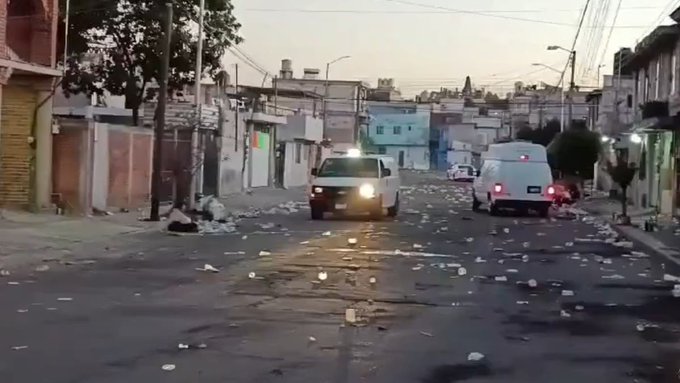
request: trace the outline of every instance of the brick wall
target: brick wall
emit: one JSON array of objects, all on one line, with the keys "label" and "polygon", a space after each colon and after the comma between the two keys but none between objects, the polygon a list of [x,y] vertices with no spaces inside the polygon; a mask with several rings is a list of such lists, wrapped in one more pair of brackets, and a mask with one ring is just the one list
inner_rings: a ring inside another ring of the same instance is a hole
[{"label": "brick wall", "polygon": [[2,91],[2,105],[0,129],[0,206],[8,206],[25,208],[29,207],[30,190],[30,163],[31,149],[28,143],[36,100],[36,92],[30,88],[11,86],[5,86]]},{"label": "brick wall", "polygon": [[[14,11],[8,10],[6,1],[0,1],[0,29],[2,30],[0,38],[0,50],[4,51],[5,43],[23,60],[47,66],[54,67],[57,55],[56,48],[58,25],[58,0],[20,0],[26,3],[19,3],[13,7]],[[10,12],[19,12],[16,15]]]},{"label": "brick wall", "polygon": [[137,208],[143,206],[149,201],[151,180],[152,142],[152,132],[125,131],[111,129],[109,133],[109,168],[108,195],[107,204],[111,207]]},{"label": "brick wall", "polygon": [[83,206],[84,197],[81,191],[81,165],[82,151],[86,143],[87,135],[86,126],[82,128],[74,128],[62,129],[59,134],[54,135],[53,139],[52,186],[54,194],[58,196],[58,200],[63,203],[69,212],[84,212],[87,207]]}]

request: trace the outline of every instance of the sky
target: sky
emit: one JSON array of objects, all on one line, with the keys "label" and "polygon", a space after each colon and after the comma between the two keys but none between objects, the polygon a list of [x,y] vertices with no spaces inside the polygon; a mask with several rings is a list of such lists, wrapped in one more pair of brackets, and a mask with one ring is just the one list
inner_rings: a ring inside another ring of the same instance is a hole
[{"label": "sky", "polygon": [[[466,76],[470,76],[474,86],[504,94],[512,89],[514,82],[558,84],[562,73],[531,64],[542,63],[563,71],[567,63],[569,52],[546,50],[548,45],[557,45],[571,49],[586,0],[266,0],[232,0],[237,18],[242,25],[240,32],[245,41],[239,45],[236,54],[229,53],[225,59],[229,71],[233,73],[233,63],[239,63],[240,83],[260,85],[263,78],[261,68],[272,75],[278,75],[282,58],[292,59],[295,77],[302,76],[302,68],[320,68],[322,77],[327,63],[341,56],[352,56],[331,66],[330,79],[363,80],[375,85],[378,78],[394,78],[397,86],[408,96],[443,87],[462,88]],[[584,87],[597,85],[597,68],[602,63],[601,74],[611,74],[614,52],[623,47],[632,47],[659,25],[672,23],[667,16],[680,5],[680,0],[591,0],[577,44],[576,84]],[[253,61],[261,70],[252,68]]]}]

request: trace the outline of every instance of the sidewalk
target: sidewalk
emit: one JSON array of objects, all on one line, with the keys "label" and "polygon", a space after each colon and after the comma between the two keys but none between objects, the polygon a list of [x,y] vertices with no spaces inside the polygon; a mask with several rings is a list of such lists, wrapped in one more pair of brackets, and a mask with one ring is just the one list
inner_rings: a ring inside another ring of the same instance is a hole
[{"label": "sidewalk", "polygon": [[[146,222],[141,219],[149,216],[148,208],[127,213],[117,213],[107,216],[69,217],[45,213],[36,214],[20,211],[0,210],[0,270],[4,267],[13,267],[26,263],[35,263],[45,259],[63,256],[70,253],[79,246],[99,244],[114,240],[118,243],[130,242],[133,235],[158,231],[165,228],[168,222]],[[286,190],[280,189],[262,188],[253,190],[252,194],[234,194],[220,199],[230,214],[236,216],[261,212],[276,213],[277,206],[296,201],[304,201],[306,188],[298,188]],[[162,206],[161,213],[170,208]],[[92,251],[91,256],[97,256],[97,251]]]},{"label": "sidewalk", "polygon": [[652,251],[662,256],[679,265],[680,265],[680,226],[674,218],[658,216],[658,227],[656,231],[652,232],[648,232],[644,231],[644,222],[654,216],[654,209],[641,210],[633,209],[629,210],[628,214],[631,218],[632,226],[621,226],[614,223],[613,214],[621,214],[621,207],[620,202],[607,198],[591,198],[577,204],[577,206],[607,221],[623,235]]}]

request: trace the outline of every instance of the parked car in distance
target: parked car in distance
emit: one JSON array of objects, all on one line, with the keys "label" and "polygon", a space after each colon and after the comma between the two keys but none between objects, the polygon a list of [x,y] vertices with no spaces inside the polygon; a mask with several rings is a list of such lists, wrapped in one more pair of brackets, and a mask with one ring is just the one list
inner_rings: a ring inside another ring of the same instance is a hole
[{"label": "parked car in distance", "polygon": [[472,182],[476,177],[477,171],[472,165],[464,164],[452,164],[447,171],[447,180],[459,181]]}]

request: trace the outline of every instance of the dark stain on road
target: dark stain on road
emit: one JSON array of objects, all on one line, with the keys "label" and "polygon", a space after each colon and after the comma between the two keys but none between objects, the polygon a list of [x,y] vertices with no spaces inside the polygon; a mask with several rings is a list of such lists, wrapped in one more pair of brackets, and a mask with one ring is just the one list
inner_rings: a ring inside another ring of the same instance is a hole
[{"label": "dark stain on road", "polygon": [[447,383],[458,382],[474,378],[491,376],[495,374],[494,372],[488,363],[471,363],[467,364],[441,365],[432,369],[432,370],[428,376],[421,380],[422,383]]},{"label": "dark stain on road", "polygon": [[511,315],[503,323],[507,325],[518,325],[522,334],[529,334],[553,332],[560,332],[565,333],[571,336],[599,336],[606,335],[609,331],[605,326],[595,320],[564,318],[550,320],[538,319],[532,318],[526,315]]}]

